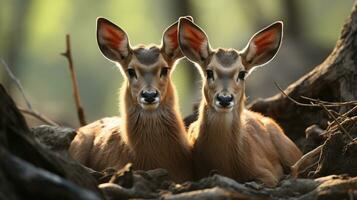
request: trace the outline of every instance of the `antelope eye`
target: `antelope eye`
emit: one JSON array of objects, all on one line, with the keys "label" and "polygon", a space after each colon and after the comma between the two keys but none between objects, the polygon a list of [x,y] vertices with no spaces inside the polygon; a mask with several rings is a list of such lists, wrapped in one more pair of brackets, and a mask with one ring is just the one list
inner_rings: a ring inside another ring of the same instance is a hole
[{"label": "antelope eye", "polygon": [[160,77],[165,76],[166,76],[168,72],[168,68],[166,67],[161,69]]},{"label": "antelope eye", "polygon": [[132,78],[137,78],[135,70],[131,68],[129,68],[128,71],[129,77]]},{"label": "antelope eye", "polygon": [[214,75],[212,70],[206,70],[207,78],[207,79],[211,79],[214,80]]},{"label": "antelope eye", "polygon": [[243,80],[244,80],[246,75],[247,71],[240,71],[238,75],[238,79]]}]

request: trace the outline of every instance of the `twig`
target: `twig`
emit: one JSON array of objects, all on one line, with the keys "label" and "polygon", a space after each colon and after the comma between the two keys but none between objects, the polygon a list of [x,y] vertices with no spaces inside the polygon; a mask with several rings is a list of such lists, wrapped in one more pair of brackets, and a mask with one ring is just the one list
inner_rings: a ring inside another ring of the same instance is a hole
[{"label": "twig", "polygon": [[347,135],[349,139],[353,141],[353,137],[347,132],[338,120],[327,108],[327,106],[339,106],[337,105],[326,105],[322,103],[321,102],[321,101],[310,98],[307,99],[312,100],[318,103],[316,104],[313,102],[310,104],[301,103],[292,98],[283,91],[279,85],[275,82],[274,82],[276,86],[282,93],[284,95],[290,100],[296,104],[301,106],[314,107],[318,107],[323,108],[323,110],[327,112],[327,113],[337,124],[343,133]]},{"label": "twig", "polygon": [[345,117],[341,114],[340,113],[335,111],[331,109],[328,110],[333,114],[339,118],[337,119],[342,118],[348,118],[346,117]]},{"label": "twig", "polygon": [[[344,105],[356,105],[357,103],[356,101],[346,102],[337,103],[339,102],[332,102],[322,101],[307,97],[303,96],[301,96],[301,98],[316,102],[317,101],[324,103],[326,107],[338,107]],[[274,81],[275,86],[279,89],[281,93],[294,103],[297,105],[308,107],[320,107],[319,105],[313,104],[308,104],[299,102],[294,99],[285,93],[285,91]]]},{"label": "twig", "polygon": [[350,110],[343,114],[342,116],[346,117],[351,113],[357,110],[357,105]]},{"label": "twig", "polygon": [[70,40],[70,36],[68,33],[66,36],[66,52],[60,54],[67,58],[68,62],[68,65],[71,75],[72,82],[73,94],[75,101],[75,105],[77,109],[77,113],[79,121],[81,126],[83,126],[87,124],[85,118],[84,110],[83,109],[80,102],[80,97],[79,92],[76,75],[73,64],[72,56],[71,51]]},{"label": "twig", "polygon": [[[357,110],[357,104],[356,106],[349,110],[343,114],[342,115],[338,113],[338,116],[340,116],[336,119],[341,120],[343,120],[341,125],[343,125],[344,121],[350,119],[348,116],[351,112],[352,113]],[[336,124],[336,122],[334,121],[330,123],[326,129],[327,130],[328,130]],[[330,111],[332,111],[331,109]]]},{"label": "twig", "polygon": [[289,100],[298,105],[308,107],[319,107],[319,106],[311,104],[309,104],[301,103],[297,101],[285,93],[283,89],[279,86],[277,82],[274,81],[275,86],[279,89],[281,93],[289,99]]},{"label": "twig", "polygon": [[321,145],[317,147],[304,155],[291,167],[291,173],[292,177],[297,178],[299,174],[304,173],[306,170],[315,165],[315,164],[319,159],[323,145]]},{"label": "twig", "polygon": [[11,70],[5,61],[1,58],[0,59],[0,60],[6,71],[10,77],[15,83],[21,94],[28,108],[29,109],[26,109],[18,107],[18,108],[22,113],[30,115],[50,125],[59,126],[57,123],[51,120],[38,112],[39,111],[34,110],[30,102],[27,98],[25,94],[24,90],[21,83],[17,77],[13,74]]},{"label": "twig", "polygon": [[[356,110],[357,110],[357,106],[356,106],[354,107],[350,110],[343,114],[342,115],[338,113],[338,116],[340,117],[336,118],[340,121],[341,119],[342,121],[341,125],[343,125],[344,121],[350,119],[348,116],[348,115]],[[336,122],[334,121],[330,123],[326,129],[327,130],[328,130],[335,125],[336,125]],[[331,109],[330,111],[332,111]]]},{"label": "twig", "polygon": [[[341,114],[333,110],[327,110],[339,117],[336,118],[338,122],[342,117],[343,119],[341,120],[348,118],[348,115],[356,110],[357,110],[357,101],[339,102],[332,102],[319,100],[304,96],[301,96],[301,98],[306,99],[310,101],[312,105],[320,103],[324,104],[325,107],[333,107],[344,106],[355,105],[354,107],[345,113],[343,114]],[[332,126],[336,124],[336,121],[333,121],[328,127],[326,130],[327,130]]]},{"label": "twig", "polygon": [[[351,124],[355,125],[357,121],[357,116],[352,116],[354,117],[348,118],[346,119],[341,122],[341,126],[347,127],[346,126],[350,127],[351,125],[349,124]],[[337,131],[338,128],[339,130],[338,124],[337,126],[335,121],[332,122],[334,123],[332,123],[328,126],[323,134],[324,135],[326,135]],[[350,128],[351,131],[354,128]]]},{"label": "twig", "polygon": [[343,133],[347,135],[350,140],[353,141],[353,138],[346,130],[337,119],[326,107],[323,103],[318,103],[318,105],[320,105],[327,113],[337,124]]},{"label": "twig", "polygon": [[39,113],[35,111],[35,113],[33,110],[29,110],[24,108],[18,107],[19,110],[23,113],[34,117],[48,124],[56,126],[60,126],[58,124],[50,119]]},{"label": "twig", "polygon": [[25,102],[27,106],[30,110],[34,110],[32,108],[32,106],[30,102],[27,98],[25,94],[24,90],[20,82],[15,75],[14,75],[9,67],[5,61],[1,58],[0,59],[2,64],[10,77],[15,83],[18,89],[19,89],[22,96],[25,101]]},{"label": "twig", "polygon": [[357,101],[340,102],[334,102],[324,101],[316,99],[310,98],[311,97],[301,96],[301,98],[306,99],[310,101],[312,101],[317,102],[317,101],[326,105],[326,104],[336,106],[342,106],[353,105],[357,105]]}]

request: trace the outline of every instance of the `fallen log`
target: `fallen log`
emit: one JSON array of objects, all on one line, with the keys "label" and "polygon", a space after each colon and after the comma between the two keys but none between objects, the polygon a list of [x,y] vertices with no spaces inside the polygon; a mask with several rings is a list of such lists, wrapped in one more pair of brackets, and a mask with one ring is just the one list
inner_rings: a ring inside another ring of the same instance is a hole
[{"label": "fallen log", "polygon": [[[8,152],[2,147],[0,147],[0,170],[7,175],[0,178],[4,179],[6,176],[7,181],[12,182],[5,186],[11,186],[17,189],[11,192],[10,196],[15,195],[25,199],[51,199],[82,200],[100,200],[100,197],[92,191],[85,189],[71,182],[45,170],[40,168],[38,168],[27,162],[15,156]],[[10,194],[4,194],[5,196]]]},{"label": "fallen log", "polygon": [[231,179],[217,174],[200,180],[196,182],[186,182],[180,185],[172,182],[168,187],[157,183],[157,176],[163,172],[157,173],[149,172],[132,171],[129,173],[122,173],[121,176],[131,176],[133,181],[130,186],[116,182],[104,183],[99,186],[102,190],[108,199],[129,199],[133,198],[138,199],[153,198],[168,199],[172,200],[191,199],[199,200],[208,199],[231,199],[254,200],[270,200],[293,199],[307,200],[328,199],[342,199],[357,198],[357,177],[350,177],[342,175],[338,176],[334,175],[315,179],[295,179],[289,178],[281,181],[277,187],[273,188],[269,188],[254,182],[242,183],[237,182]]},{"label": "fallen log", "polygon": [[[37,131],[31,132],[20,112],[11,98],[6,92],[2,85],[0,85],[0,148],[3,148],[2,152],[8,152],[12,155],[2,154],[10,162],[22,163],[23,165],[32,166],[46,171],[54,176],[52,177],[58,176],[86,189],[99,197],[103,196],[97,186],[97,182],[89,172],[88,169],[82,166],[68,156],[64,156],[63,150],[67,149],[72,138],[73,140],[75,133],[72,129],[57,128],[62,130],[63,135],[59,134],[53,134],[55,129],[52,128],[52,132],[47,129],[47,136],[39,137],[35,140],[35,134],[41,135],[39,128]],[[10,172],[12,172],[7,162],[1,162],[1,167],[6,170],[1,171],[6,176],[10,176],[14,179],[15,174]],[[31,167],[22,166],[30,171],[27,172],[33,172],[34,177],[39,170],[31,170]],[[13,182],[10,182],[16,190],[14,194],[21,193],[18,190],[24,189],[20,187],[15,187]],[[42,139],[43,143],[38,142]],[[45,146],[47,142],[49,146]]]}]

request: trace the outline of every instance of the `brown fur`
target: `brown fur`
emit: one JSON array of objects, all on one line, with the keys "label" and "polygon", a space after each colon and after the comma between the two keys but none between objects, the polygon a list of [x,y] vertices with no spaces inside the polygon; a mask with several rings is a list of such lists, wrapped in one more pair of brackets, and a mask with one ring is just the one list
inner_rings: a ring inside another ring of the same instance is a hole
[{"label": "brown fur", "polygon": [[294,164],[302,155],[300,151],[291,140],[287,137],[279,126],[271,118],[265,117],[257,113],[245,109],[242,100],[240,106],[235,107],[232,113],[218,113],[207,105],[202,101],[198,121],[191,125],[189,131],[191,138],[196,138],[193,150],[194,164],[197,177],[201,178],[208,175],[211,170],[218,170],[219,173],[240,181],[245,181],[258,180],[269,186],[275,186],[283,175],[284,168],[288,168]]},{"label": "brown fur", "polygon": [[[177,48],[168,48],[170,43],[163,43],[167,48],[154,46],[150,47],[141,46],[135,49],[126,49],[128,39],[121,29],[103,19],[99,19],[97,23],[105,23],[109,33],[113,34],[112,38],[117,39],[119,34],[125,40],[113,41],[121,43],[121,49],[112,48],[105,43],[112,44],[111,37],[103,37],[99,34],[106,34],[107,33],[99,33],[98,39],[101,50],[105,56],[120,63],[120,68],[125,77],[126,77],[121,90],[121,110],[122,118],[116,117],[102,119],[79,129],[78,134],[72,143],[69,151],[73,157],[83,164],[96,170],[103,170],[109,167],[121,168],[130,161],[133,165],[133,169],[148,170],[158,168],[164,168],[168,170],[169,174],[175,181],[180,182],[192,179],[193,175],[191,148],[178,107],[176,92],[171,79],[171,72],[174,67],[174,61],[183,55],[177,53]],[[146,106],[141,104],[140,92],[148,88],[153,88],[160,92],[160,99],[159,104],[156,108]],[[146,58],[152,56],[147,54],[153,53],[155,49],[159,50],[159,55],[149,62]],[[127,68],[135,69],[137,76],[135,79],[128,76]],[[166,76],[161,76],[160,73],[165,67],[170,70]],[[173,24],[166,32],[171,33],[177,28],[177,24]],[[137,55],[141,53],[145,53],[145,55]],[[167,38],[166,41],[172,41]],[[125,55],[128,57],[122,56],[117,55]]]},{"label": "brown fur", "polygon": [[[179,43],[184,55],[197,64],[203,78],[202,99],[200,106],[198,120],[189,127],[190,138],[194,143],[193,152],[195,172],[198,178],[206,177],[213,169],[224,175],[240,181],[258,180],[268,186],[275,186],[282,177],[285,169],[289,169],[301,156],[301,152],[296,146],[284,133],[274,120],[244,108],[245,96],[245,79],[239,76],[242,72],[249,74],[258,66],[266,63],[273,58],[279,48],[282,34],[282,22],[277,22],[254,35],[244,50],[239,52],[233,49],[221,49],[215,50],[211,49],[205,32],[192,22],[180,18],[179,25]],[[226,106],[220,105],[219,94],[233,97]]]},{"label": "brown fur", "polygon": [[99,171],[109,167],[122,168],[127,162],[133,162],[133,169],[139,169],[146,170],[158,168],[164,168],[168,170],[173,179],[180,182],[192,179],[191,148],[185,134],[184,126],[180,116],[175,107],[176,103],[176,99],[173,86],[170,84],[168,88],[167,100],[160,105],[155,112],[144,111],[137,105],[133,105],[129,99],[127,83],[123,83],[123,87],[122,91],[124,102],[124,114],[123,118],[115,117],[102,119],[80,128],[70,148],[70,152],[72,156],[83,164],[89,167]]}]

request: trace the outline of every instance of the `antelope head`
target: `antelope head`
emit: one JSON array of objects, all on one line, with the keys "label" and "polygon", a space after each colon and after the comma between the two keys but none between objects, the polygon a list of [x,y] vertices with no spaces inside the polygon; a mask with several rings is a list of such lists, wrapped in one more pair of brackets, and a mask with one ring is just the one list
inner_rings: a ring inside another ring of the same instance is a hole
[{"label": "antelope head", "polygon": [[184,18],[180,18],[179,23],[179,45],[184,55],[193,62],[195,63],[203,78],[203,102],[209,107],[218,112],[231,112],[236,105],[242,105],[245,97],[245,78],[255,69],[259,66],[264,65],[274,58],[280,46],[282,38],[283,23],[279,21],[272,24],[261,30],[252,36],[245,48],[241,51],[233,49],[225,49],[221,48],[215,49],[211,49],[209,41],[207,36],[203,30],[191,21]]},{"label": "antelope head", "polygon": [[177,22],[168,27],[164,32],[162,38],[162,43],[160,46],[154,45],[149,46],[143,45],[136,47],[131,47],[128,36],[125,31],[105,18],[97,18],[97,41],[102,54],[108,59],[118,65],[127,83],[127,89],[130,98],[125,100],[130,102],[132,105],[139,106],[145,110],[152,111],[156,109],[169,98],[171,98],[168,92],[168,88],[171,83],[171,74],[174,69],[176,59],[183,57],[178,45],[177,32]]}]

